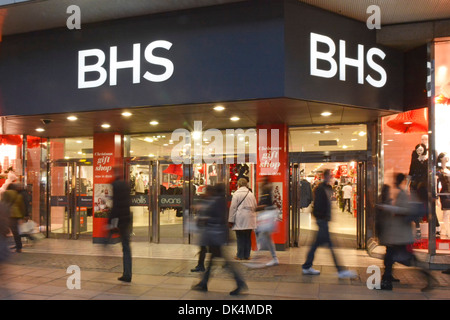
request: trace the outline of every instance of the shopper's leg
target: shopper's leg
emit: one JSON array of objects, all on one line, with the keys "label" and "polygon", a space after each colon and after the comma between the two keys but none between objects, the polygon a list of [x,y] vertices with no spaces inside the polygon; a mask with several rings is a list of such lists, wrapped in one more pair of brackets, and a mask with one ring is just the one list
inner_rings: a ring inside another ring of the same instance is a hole
[{"label": "shopper's leg", "polygon": [[236,257],[239,259],[244,259],[244,247],[245,243],[244,231],[242,230],[236,230],[237,248],[237,252]]},{"label": "shopper's leg", "polygon": [[252,243],[251,239],[252,231],[251,229],[249,230],[245,230],[245,244],[244,259],[249,259],[251,254],[251,249]]},{"label": "shopper's leg", "polygon": [[128,231],[129,230],[121,230],[120,234],[121,238],[123,255],[123,277],[131,280],[132,276],[132,260],[130,242],[130,235]]}]

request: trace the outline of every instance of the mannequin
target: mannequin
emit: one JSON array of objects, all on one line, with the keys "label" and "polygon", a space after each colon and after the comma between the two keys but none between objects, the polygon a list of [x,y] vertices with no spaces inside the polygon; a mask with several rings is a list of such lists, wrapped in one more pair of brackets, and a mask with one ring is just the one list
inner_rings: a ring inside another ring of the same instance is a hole
[{"label": "mannequin", "polygon": [[217,167],[215,162],[213,162],[213,164],[209,166],[208,171],[209,176],[211,185],[215,185],[217,182]]},{"label": "mannequin", "polygon": [[410,165],[408,180],[409,182],[410,191],[417,190],[418,183],[422,182],[426,183],[427,181],[428,165],[427,148],[425,144],[421,143],[416,145],[414,153],[413,153]]},{"label": "mannequin", "polygon": [[[437,173],[438,182],[441,186],[441,189],[437,191],[440,193],[450,193],[450,170],[446,167],[449,161],[449,157],[446,152],[439,154],[437,161],[437,168],[436,175]],[[443,220],[446,227],[446,232],[447,236],[450,235],[449,229],[450,207],[450,195],[440,195],[439,198],[441,204],[441,208],[443,212]]]}]

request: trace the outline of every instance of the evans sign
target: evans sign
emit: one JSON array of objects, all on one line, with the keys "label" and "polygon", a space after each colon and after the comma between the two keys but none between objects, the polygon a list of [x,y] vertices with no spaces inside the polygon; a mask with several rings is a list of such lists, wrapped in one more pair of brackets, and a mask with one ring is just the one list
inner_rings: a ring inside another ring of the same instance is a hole
[{"label": "evans sign", "polygon": [[[310,33],[310,74],[315,77],[334,78],[339,71],[339,80],[346,81],[346,72],[347,66],[357,68],[357,76],[359,84],[364,84],[364,80],[374,87],[379,88],[383,87],[387,81],[387,75],[386,70],[375,61],[375,57],[384,61],[386,55],[383,51],[377,48],[371,48],[365,52],[364,45],[358,44],[357,49],[357,58],[349,58],[346,54],[346,42],[343,40],[339,40],[339,53],[337,62],[335,57],[336,51],[336,45],[333,39],[327,36],[315,33]],[[374,71],[379,75],[375,78],[368,74],[364,79],[365,73],[365,62]],[[320,69],[318,61],[326,61],[326,68],[323,63]],[[319,51],[319,45],[323,49]]]},{"label": "evans sign", "polygon": [[[78,89],[99,87],[105,83],[108,77],[109,70],[109,85],[113,86],[117,85],[117,71],[120,69],[132,69],[132,80],[134,84],[141,82],[141,43],[135,43],[133,46],[133,58],[130,60],[118,61],[118,50],[117,46],[110,47],[109,54],[109,64],[108,71],[104,66],[106,59],[106,55],[104,51],[100,49],[94,49],[82,50],[78,52]],[[171,60],[161,57],[155,56],[153,52],[155,49],[160,48],[168,50],[172,47],[172,43],[164,40],[156,40],[147,45],[144,51],[144,59],[150,64],[162,66],[166,70],[161,74],[152,74],[147,70],[142,76],[145,80],[152,82],[162,82],[168,80],[172,75],[174,71],[174,65]],[[94,79],[87,80],[86,74],[90,74]],[[87,60],[94,60],[96,63],[87,64]]]}]

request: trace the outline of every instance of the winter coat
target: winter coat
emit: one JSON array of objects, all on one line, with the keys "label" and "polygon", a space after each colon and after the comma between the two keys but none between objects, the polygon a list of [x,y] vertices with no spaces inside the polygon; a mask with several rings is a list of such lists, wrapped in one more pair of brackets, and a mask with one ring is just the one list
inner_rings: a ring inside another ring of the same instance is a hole
[{"label": "winter coat", "polygon": [[234,223],[232,230],[243,230],[256,229],[257,226],[256,221],[256,210],[257,204],[256,199],[252,192],[246,187],[241,187],[234,193],[229,211],[229,222]]},{"label": "winter coat", "polygon": [[418,203],[410,200],[408,196],[404,190],[401,190],[398,195],[396,200],[395,205],[379,205],[378,208],[384,210],[383,221],[380,221],[381,227],[381,231],[379,236],[380,244],[383,245],[406,245],[414,243],[414,238],[412,222],[420,214],[417,209]]},{"label": "winter coat", "polygon": [[25,206],[22,195],[15,190],[7,190],[2,194],[2,199],[6,205],[7,204],[10,208],[10,216],[11,218],[22,219],[24,218],[26,209]]},{"label": "winter coat", "polygon": [[128,184],[122,180],[116,180],[112,183],[113,191],[113,205],[110,213],[109,220],[110,224],[112,219],[118,218],[118,225],[119,229],[126,229],[132,224],[132,220],[130,208],[131,202],[130,193],[130,189]]},{"label": "winter coat", "polygon": [[314,190],[314,202],[313,213],[314,217],[318,220],[322,220],[329,221],[331,220],[331,197],[333,193],[333,188],[328,184],[322,181]]},{"label": "winter coat", "polygon": [[210,199],[205,201],[204,207],[201,211],[201,218],[203,221],[202,225],[204,225],[200,228],[201,234],[199,244],[201,246],[221,246],[225,244],[227,240],[228,233],[227,224],[227,219],[226,215],[227,206],[225,197],[221,196],[215,196]]}]

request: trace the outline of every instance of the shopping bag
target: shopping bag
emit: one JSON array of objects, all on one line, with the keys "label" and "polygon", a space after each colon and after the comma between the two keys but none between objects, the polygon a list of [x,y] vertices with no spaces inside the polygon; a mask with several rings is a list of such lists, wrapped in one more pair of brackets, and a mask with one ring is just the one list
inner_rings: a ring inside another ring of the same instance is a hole
[{"label": "shopping bag", "polygon": [[257,219],[257,232],[273,232],[275,228],[277,217],[278,219],[279,210],[275,208],[272,208],[264,210],[262,212],[258,214]]}]

